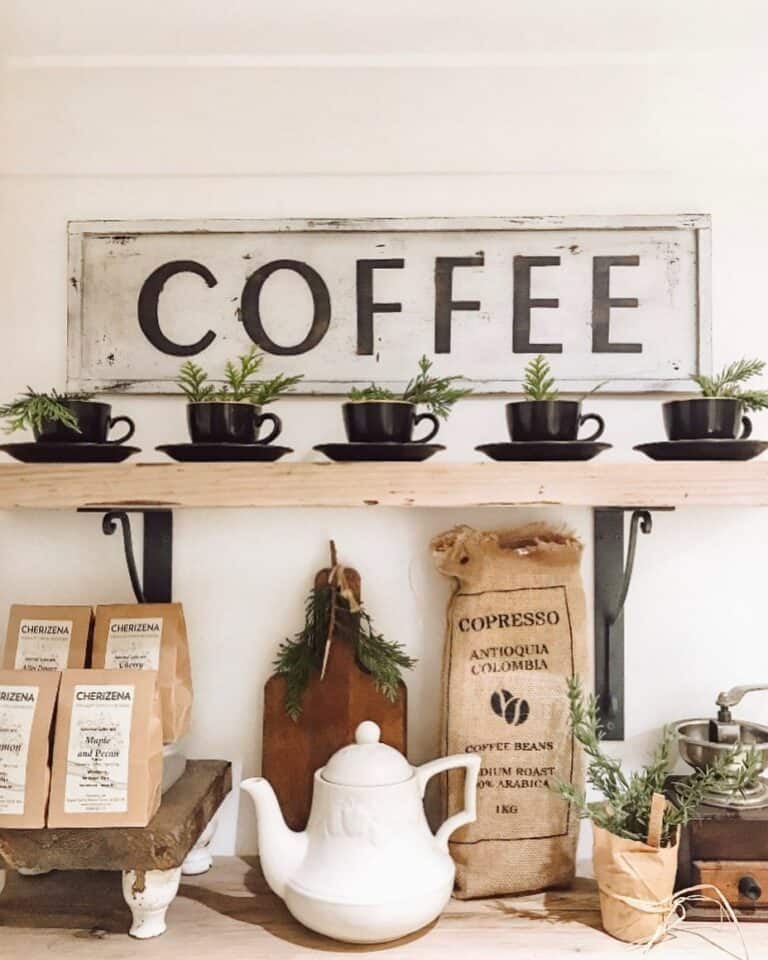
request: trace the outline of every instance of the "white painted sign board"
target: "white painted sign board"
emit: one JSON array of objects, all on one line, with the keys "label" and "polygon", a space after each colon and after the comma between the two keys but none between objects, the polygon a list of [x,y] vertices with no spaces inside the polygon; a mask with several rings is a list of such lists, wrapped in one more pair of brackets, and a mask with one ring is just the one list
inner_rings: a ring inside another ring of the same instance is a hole
[{"label": "white painted sign board", "polygon": [[375,382],[397,389],[414,374],[420,355],[432,357],[436,374],[463,374],[477,392],[518,392],[525,364],[538,352],[546,353],[563,390],[583,391],[607,380],[606,392],[689,389],[689,374],[710,370],[709,217],[702,215],[407,220],[74,222],[69,225],[69,324],[68,389],[98,391],[177,392],[173,382],[182,361],[192,358],[220,380],[225,362],[257,343],[265,352],[264,375],[303,373],[302,393],[345,393],[352,384]]}]

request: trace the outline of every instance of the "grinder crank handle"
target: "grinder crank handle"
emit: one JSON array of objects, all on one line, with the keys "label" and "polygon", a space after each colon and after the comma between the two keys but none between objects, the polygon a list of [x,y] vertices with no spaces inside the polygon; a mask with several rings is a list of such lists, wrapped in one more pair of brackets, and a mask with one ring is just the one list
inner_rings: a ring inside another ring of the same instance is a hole
[{"label": "grinder crank handle", "polygon": [[731,707],[736,706],[747,693],[768,690],[768,684],[757,684],[753,685],[744,685],[736,686],[727,691],[719,693],[716,700],[716,705],[724,711],[729,711]]}]

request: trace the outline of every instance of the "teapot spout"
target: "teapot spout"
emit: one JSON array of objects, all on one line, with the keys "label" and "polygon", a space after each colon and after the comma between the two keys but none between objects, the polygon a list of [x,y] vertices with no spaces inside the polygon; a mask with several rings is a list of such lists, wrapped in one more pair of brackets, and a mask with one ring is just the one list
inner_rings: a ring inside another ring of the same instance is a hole
[{"label": "teapot spout", "polygon": [[274,790],[265,778],[249,778],[241,783],[241,788],[250,795],[256,808],[258,840],[261,867],[269,887],[283,900],[286,884],[295,873],[305,855],[307,846],[307,836],[305,831],[301,832],[292,831],[285,823]]}]

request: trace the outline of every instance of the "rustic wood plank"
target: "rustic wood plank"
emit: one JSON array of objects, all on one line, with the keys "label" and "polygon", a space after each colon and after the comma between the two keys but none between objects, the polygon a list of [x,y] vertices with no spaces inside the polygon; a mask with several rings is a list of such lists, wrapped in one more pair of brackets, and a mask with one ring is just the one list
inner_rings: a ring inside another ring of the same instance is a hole
[{"label": "rustic wood plank", "polygon": [[61,870],[170,869],[180,865],[231,789],[231,764],[225,761],[211,760],[190,760],[182,776],[164,796],[160,809],[146,828],[70,828],[31,830],[0,830],[0,867],[4,863],[13,868],[35,868]]},{"label": "rustic wood plank", "polygon": [[768,460],[743,463],[714,462],[552,463],[458,463],[442,462],[411,464],[210,463],[206,464],[141,463],[114,465],[38,465],[0,464],[0,509],[30,508],[47,509],[111,506],[208,507],[345,506],[448,507],[559,505],[588,506],[768,506]]},{"label": "rustic wood plank", "polygon": [[[381,948],[344,945],[312,933],[293,921],[283,904],[268,890],[255,859],[219,858],[210,872],[197,878],[185,878],[168,913],[168,932],[155,940],[132,945],[125,934],[131,918],[121,898],[119,876],[97,873],[26,878],[12,875],[0,900],[0,943],[5,957],[54,955],[61,960],[80,960],[92,956],[104,960],[123,960],[130,952],[147,960],[275,960],[320,957],[333,960],[366,954],[385,954],[388,960],[427,960],[481,957],[485,960],[567,960],[574,957],[626,959],[628,947],[602,933],[595,881],[578,878],[572,889],[511,898],[451,902],[436,923],[414,935]],[[737,934],[725,924],[686,924],[663,948],[663,957],[698,959],[714,950],[693,933],[698,931],[737,952]],[[742,929],[752,957],[763,957],[768,949],[768,926],[750,923]]]}]

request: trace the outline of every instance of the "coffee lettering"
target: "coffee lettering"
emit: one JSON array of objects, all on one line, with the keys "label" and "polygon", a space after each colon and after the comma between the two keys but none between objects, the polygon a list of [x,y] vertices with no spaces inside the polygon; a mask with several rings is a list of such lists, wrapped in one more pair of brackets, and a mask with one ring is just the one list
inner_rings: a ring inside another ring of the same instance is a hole
[{"label": "coffee lettering", "polygon": [[183,357],[193,356],[202,352],[214,341],[216,334],[209,329],[197,342],[190,344],[179,344],[172,341],[162,332],[159,321],[158,308],[160,295],[167,281],[172,277],[182,273],[191,273],[201,277],[210,288],[216,286],[217,280],[206,266],[195,261],[180,260],[166,263],[154,270],[144,282],[141,288],[138,299],[138,320],[140,329],[152,345],[161,352],[172,356]]},{"label": "coffee lettering", "polygon": [[453,257],[436,257],[435,265],[435,353],[451,353],[451,332],[452,312],[457,311],[479,311],[481,305],[479,300],[453,300],[453,270],[458,267],[484,267],[484,255],[477,256]]},{"label": "coffee lettering", "polygon": [[610,308],[638,308],[638,298],[610,298],[610,269],[614,266],[639,266],[639,256],[599,256],[593,258],[593,296],[592,319],[592,353],[641,353],[643,349],[642,343],[615,343],[610,341]]},{"label": "coffee lettering", "polygon": [[403,258],[373,260],[369,259],[358,260],[356,264],[357,335],[357,355],[372,355],[374,351],[374,339],[373,318],[375,313],[402,312],[402,304],[398,302],[375,302],[373,295],[373,271],[377,269],[403,269],[405,262]]},{"label": "coffee lettering", "polygon": [[531,298],[531,268],[536,267],[559,266],[561,262],[560,256],[515,256],[513,260],[514,289],[513,300],[513,353],[563,353],[563,345],[558,343],[531,343],[531,308],[558,308],[559,298]]}]

